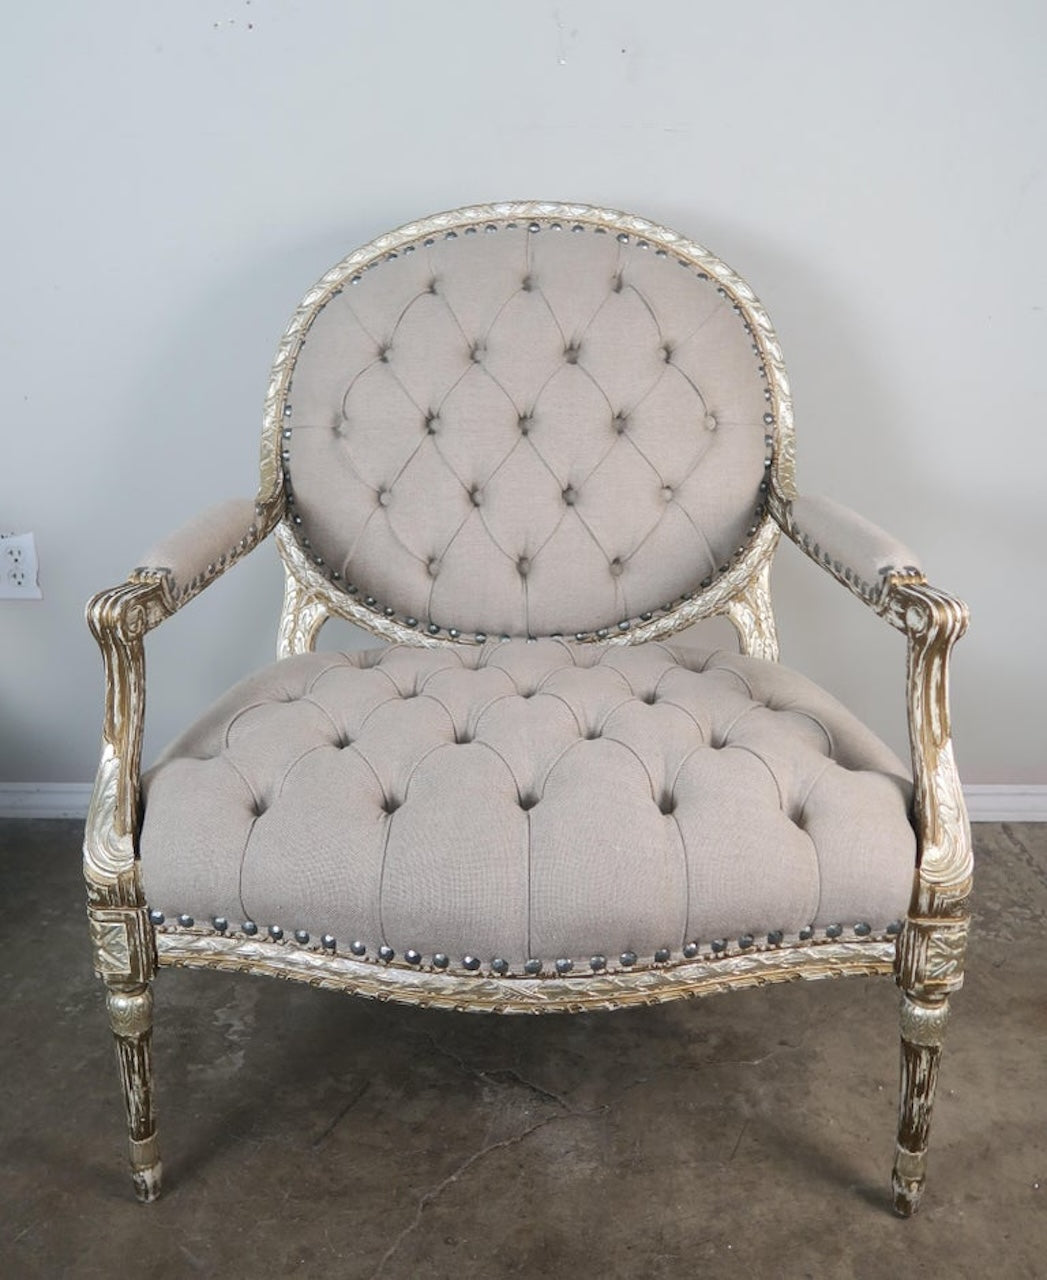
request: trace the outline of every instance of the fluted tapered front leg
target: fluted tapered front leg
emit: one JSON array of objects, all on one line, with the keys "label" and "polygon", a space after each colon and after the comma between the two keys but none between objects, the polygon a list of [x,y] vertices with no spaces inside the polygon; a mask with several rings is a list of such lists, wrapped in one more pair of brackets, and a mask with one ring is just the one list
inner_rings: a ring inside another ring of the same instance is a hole
[{"label": "fluted tapered front leg", "polygon": [[107,1003],[111,1027],[114,1035],[128,1121],[129,1153],[135,1192],[141,1202],[151,1202],[159,1196],[161,1188],[161,1165],[158,1148],[153,1094],[151,1038],[152,1034],[153,996],[149,985],[129,989],[108,988]]},{"label": "fluted tapered front leg", "polygon": [[944,998],[933,1004],[923,1003],[903,993],[901,1019],[901,1078],[898,1137],[892,1183],[894,1209],[902,1216],[911,1216],[919,1206],[926,1174],[928,1138],[944,1033],[949,1014],[948,1000]]}]

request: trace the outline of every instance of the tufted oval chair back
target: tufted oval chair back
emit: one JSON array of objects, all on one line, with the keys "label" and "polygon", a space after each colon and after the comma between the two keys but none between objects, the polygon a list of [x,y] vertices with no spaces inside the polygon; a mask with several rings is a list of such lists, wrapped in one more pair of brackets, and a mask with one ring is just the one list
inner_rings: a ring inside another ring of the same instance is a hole
[{"label": "tufted oval chair back", "polygon": [[278,354],[267,409],[267,442],[288,498],[284,544],[298,570],[329,595],[330,608],[389,636],[471,641],[497,635],[643,638],[710,611],[751,575],[774,547],[765,510],[770,468],[782,468],[791,448],[788,396],[776,340],[763,309],[743,282],[703,248],[647,221],[585,206],[505,204],[459,210],[404,227],[353,253],[324,277],[297,311]]}]

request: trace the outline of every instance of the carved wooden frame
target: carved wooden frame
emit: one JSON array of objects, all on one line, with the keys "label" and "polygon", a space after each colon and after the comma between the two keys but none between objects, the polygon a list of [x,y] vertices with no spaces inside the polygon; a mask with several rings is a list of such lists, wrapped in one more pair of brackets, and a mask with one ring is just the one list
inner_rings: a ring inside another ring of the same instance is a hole
[{"label": "carved wooden frame", "polygon": [[[952,752],[948,700],[948,670],[952,646],[967,627],[966,607],[912,573],[889,575],[873,600],[834,566],[819,563],[908,638],[907,700],[915,793],[912,813],[919,846],[912,905],[897,943],[883,937],[770,946],[599,975],[574,974],[532,978],[451,975],[356,960],[287,942],[279,946],[202,929],[156,929],[149,921],[138,872],[140,754],[145,710],[144,637],[262,540],[286,515],[280,449],[284,402],[294,359],[319,300],[360,263],[432,230],[496,218],[586,219],[639,236],[699,263],[724,284],[749,318],[773,394],[776,446],[769,473],[768,510],[741,559],[709,587],[642,627],[608,637],[606,643],[640,643],[716,613],[726,614],[738,632],[743,652],[774,660],[778,651],[767,578],[781,526],[795,539],[786,514],[795,494],[792,413],[782,355],[769,320],[748,286],[700,246],[643,220],[582,205],[528,204],[473,206],[402,228],[365,246],[324,276],[295,314],[277,353],[265,406],[256,534],[178,595],[163,571],[139,570],[126,582],[95,596],[87,608],[88,623],[102,651],[106,688],[101,757],[85,832],[84,867],[96,971],[105,982],[127,1105],[132,1170],[138,1198],[151,1201],[160,1193],[160,1170],[151,1082],[151,981],[158,964],[234,969],[288,978],[377,998],[466,1010],[524,1013],[621,1007],[793,979],[892,972],[902,989],[902,1089],[894,1186],[897,1211],[909,1215],[918,1204],[925,1172],[927,1131],[950,995],[962,982],[972,865],[969,826]],[[276,534],[286,569],[286,591],[279,629],[280,656],[311,650],[325,618],[339,614],[387,639],[418,645],[455,643],[454,638],[424,636],[361,606],[316,572],[283,524]]]}]

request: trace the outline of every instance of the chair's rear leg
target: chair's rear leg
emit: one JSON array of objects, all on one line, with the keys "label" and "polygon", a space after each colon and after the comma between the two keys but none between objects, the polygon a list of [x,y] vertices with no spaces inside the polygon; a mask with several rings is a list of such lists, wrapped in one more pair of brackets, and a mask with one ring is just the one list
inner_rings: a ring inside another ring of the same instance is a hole
[{"label": "chair's rear leg", "polygon": [[161,1187],[161,1172],[153,1097],[152,1060],[152,1027],[153,999],[150,984],[131,987],[107,986],[107,1003],[111,1027],[114,1035],[128,1121],[130,1163],[137,1198],[145,1204],[159,1197]]},{"label": "chair's rear leg", "polygon": [[949,1012],[947,998],[943,997],[930,1004],[904,991],[902,997],[901,1020],[901,1076],[898,1137],[892,1181],[894,1209],[902,1216],[911,1216],[919,1206],[926,1174],[928,1135],[942,1049],[942,1043]]}]

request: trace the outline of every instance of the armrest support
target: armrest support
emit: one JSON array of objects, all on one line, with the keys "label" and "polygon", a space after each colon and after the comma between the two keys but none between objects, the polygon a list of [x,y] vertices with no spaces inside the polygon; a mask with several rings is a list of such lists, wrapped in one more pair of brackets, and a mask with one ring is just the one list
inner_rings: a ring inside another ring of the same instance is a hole
[{"label": "armrest support", "polygon": [[969,820],[952,749],[949,704],[949,662],[953,645],[966,631],[969,615],[965,604],[923,582],[895,580],[890,585],[884,614],[905,631],[908,640],[907,701],[914,784],[913,817],[918,843],[918,866],[910,912],[896,952],[896,979],[907,996],[926,1006],[937,1006],[962,984],[969,919],[968,903],[973,873],[973,854]]},{"label": "armrest support", "polygon": [[918,558],[908,547],[847,507],[822,497],[798,496],[785,504],[777,517],[785,532],[802,550],[868,604],[882,612],[891,579],[922,580],[923,575]]},{"label": "armrest support", "polygon": [[101,756],[88,816],[84,847],[84,866],[92,908],[138,907],[140,902],[135,856],[139,817],[139,773],[145,710],[145,668],[144,641],[146,634],[183,606],[264,538],[279,519],[282,506],[235,499],[210,510],[155,546],[124,583],[100,592],[87,604],[87,623],[100,648],[105,671],[105,703]]},{"label": "armrest support", "polygon": [[917,558],[906,546],[844,506],[819,497],[797,497],[780,505],[776,515],[786,534],[813,559],[907,637],[907,708],[914,786],[913,817],[917,835],[919,861],[910,916],[900,944],[898,958],[899,979],[906,990],[923,992],[928,999],[939,999],[961,982],[973,861],[969,821],[952,750],[949,704],[949,664],[954,643],[965,633],[969,618],[967,605],[927,583]]}]

